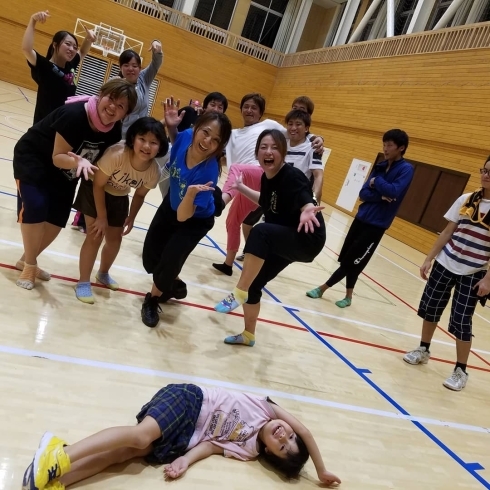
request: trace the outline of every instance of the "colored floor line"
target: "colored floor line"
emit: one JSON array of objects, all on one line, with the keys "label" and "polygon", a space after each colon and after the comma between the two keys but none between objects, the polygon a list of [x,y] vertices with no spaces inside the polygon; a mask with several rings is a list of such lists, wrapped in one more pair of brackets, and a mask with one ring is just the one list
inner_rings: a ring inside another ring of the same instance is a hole
[{"label": "colored floor line", "polygon": [[[406,301],[393,292],[382,284],[364,272],[361,273],[371,281],[390,294],[413,311],[419,311]],[[490,362],[474,351],[474,350],[470,350],[471,353],[485,364],[490,366]],[[454,336],[450,334],[447,330],[438,325],[437,326],[438,329],[453,340],[455,340]],[[326,246],[325,246],[328,250],[337,255],[339,255],[335,251]]]},{"label": "colored floor line", "polygon": [[[318,330],[319,334],[325,337],[356,344],[397,353],[404,354],[406,351],[388,346],[334,334]],[[304,327],[259,317],[258,321],[262,323],[287,328],[304,332],[308,332]],[[172,303],[176,303],[195,308],[215,312],[213,307],[180,300],[172,300]],[[122,288],[115,292],[144,297],[146,293]],[[74,278],[54,274],[50,274],[52,278],[73,283],[79,282]],[[435,357],[431,357],[431,361],[434,361],[452,365],[454,363],[452,360]],[[476,370],[490,373],[490,369],[478,366],[468,365],[468,368]],[[15,266],[8,264],[0,263],[1,268],[13,270],[17,270]],[[91,283],[92,287],[104,289],[109,289],[105,286],[98,283]],[[234,312],[229,315],[243,318],[243,314]]]},{"label": "colored floor line", "polygon": [[0,345],[0,353],[25,357],[44,359],[69,364],[148,376],[165,378],[184,382],[223,388],[233,390],[295,401],[320,406],[384,417],[393,419],[414,421],[454,429],[486,434],[490,434],[490,428],[467,424],[463,424],[424,417],[408,416],[401,413],[348,404],[302,395],[293,394],[270,389],[233,383],[231,382],[212,379],[172,372],[168,372],[128,365],[55,354],[2,345]]},{"label": "colored floor line", "polygon": [[[365,368],[358,368],[345,356],[315,330],[311,327],[302,319],[297,314],[296,310],[287,307],[283,309],[288,312],[296,321],[305,328],[318,340],[346,365],[350,368],[364,381],[392,406],[404,415],[411,416],[408,412],[380,387],[367,376],[372,372]],[[453,451],[419,422],[411,421],[411,423],[427,436],[441,449],[488,490],[490,490],[490,482],[485,479],[476,472],[485,469],[480,463],[474,462],[466,463]],[[223,255],[227,255],[212,238],[208,236],[208,238]],[[264,291],[273,299],[278,302],[281,302],[276,296],[264,288]]]}]

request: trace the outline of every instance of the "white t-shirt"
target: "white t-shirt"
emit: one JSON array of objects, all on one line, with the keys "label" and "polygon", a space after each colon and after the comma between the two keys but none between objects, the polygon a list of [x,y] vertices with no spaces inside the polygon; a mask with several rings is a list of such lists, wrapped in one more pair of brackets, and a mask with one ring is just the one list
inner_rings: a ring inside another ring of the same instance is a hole
[{"label": "white t-shirt", "polygon": [[[488,269],[490,257],[490,230],[480,223],[473,223],[467,215],[460,215],[460,209],[472,193],[468,193],[459,197],[444,216],[447,220],[458,224],[457,228],[448,242],[435,259],[447,269],[455,274],[462,275],[467,275],[472,274],[478,271]],[[479,205],[479,212],[481,217],[485,215],[490,209],[490,200],[482,199]]]},{"label": "white t-shirt", "polygon": [[232,457],[245,461],[257,457],[259,453],[257,443],[258,432],[269,421],[276,418],[275,414],[265,397],[237,392],[233,392],[218,388],[207,389],[202,387],[203,395],[203,402],[193,435],[186,450],[189,450],[202,442],[208,441],[223,449],[225,457]]},{"label": "white t-shirt", "polygon": [[310,141],[306,137],[305,141],[293,147],[291,147],[288,140],[288,148],[285,162],[302,171],[309,180],[311,178],[313,170],[324,170],[324,164],[322,161],[321,155],[315,153]]},{"label": "white t-shirt", "polygon": [[270,119],[266,119],[255,124],[241,128],[232,130],[231,136],[226,148],[227,167],[230,168],[231,165],[236,163],[245,164],[259,165],[255,155],[255,149],[257,140],[262,131],[267,130],[276,129],[282,131],[286,136],[286,130],[282,125],[275,121]]}]

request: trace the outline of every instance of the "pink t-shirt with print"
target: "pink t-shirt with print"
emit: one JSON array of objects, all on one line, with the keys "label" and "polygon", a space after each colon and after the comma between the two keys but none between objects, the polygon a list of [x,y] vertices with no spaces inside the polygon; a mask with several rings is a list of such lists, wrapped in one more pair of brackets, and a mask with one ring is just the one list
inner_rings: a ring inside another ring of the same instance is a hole
[{"label": "pink t-shirt with print", "polygon": [[203,394],[203,404],[196,425],[194,433],[186,450],[191,449],[201,442],[209,441],[222,448],[226,457],[233,457],[244,461],[252,459],[258,456],[257,438],[260,430],[267,422],[276,417],[266,398],[237,392],[232,392],[219,388],[207,389],[201,387]]}]

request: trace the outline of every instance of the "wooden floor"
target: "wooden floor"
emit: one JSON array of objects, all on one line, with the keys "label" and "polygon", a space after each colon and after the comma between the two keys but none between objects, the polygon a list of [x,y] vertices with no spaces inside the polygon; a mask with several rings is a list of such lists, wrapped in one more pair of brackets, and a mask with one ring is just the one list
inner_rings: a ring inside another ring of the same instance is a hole
[{"label": "wooden floor", "polygon": [[[150,289],[151,279],[142,269],[141,254],[145,232],[160,201],[159,191],[152,191],[138,218],[138,227],[125,240],[112,272],[123,289],[117,292],[95,287],[96,305],[84,305],[75,299],[73,288],[78,272],[78,254],[84,235],[67,227],[40,259],[40,265],[53,274],[52,280],[28,292],[15,286],[18,273],[12,268],[22,252],[20,229],[16,222],[16,201],[11,159],[16,141],[31,124],[35,99],[34,93],[0,81],[0,390],[0,490],[20,489],[23,474],[45,429],[73,442],[107,426],[133,424],[136,412],[162,386],[170,382],[191,382],[267,394],[298,417],[313,431],[329,469],[340,476],[345,490],[392,489],[490,489],[490,430],[489,413],[490,387],[490,310],[480,307],[474,321],[475,338],[468,385],[461,393],[453,393],[441,385],[450,373],[455,355],[453,341],[444,330],[448,318],[445,314],[432,346],[434,358],[424,367],[409,366],[402,361],[403,352],[418,345],[421,322],[415,313],[424,284],[417,274],[423,255],[386,236],[359,283],[352,306],[342,311],[333,303],[344,295],[340,284],[318,301],[306,298],[305,291],[323,282],[336,267],[336,254],[340,249],[351,218],[329,207],[324,212],[328,228],[326,247],[312,264],[294,264],[268,286],[263,303],[255,348],[231,347],[222,343],[225,336],[242,330],[242,316],[217,315],[211,308],[237,282],[239,268],[231,278],[214,273],[210,263],[224,259],[225,232],[223,216],[190,257],[181,276],[188,284],[189,294],[185,301],[164,305],[160,326],[152,331],[139,320],[142,295]],[[285,482],[258,462],[245,463],[214,456],[191,467],[184,478],[171,484],[174,489],[206,488],[236,490],[284,488]],[[125,467],[119,467],[74,486],[89,489],[161,489],[164,485],[162,470],[135,462]],[[309,462],[300,480],[290,485],[303,489],[317,488],[314,466]]]}]

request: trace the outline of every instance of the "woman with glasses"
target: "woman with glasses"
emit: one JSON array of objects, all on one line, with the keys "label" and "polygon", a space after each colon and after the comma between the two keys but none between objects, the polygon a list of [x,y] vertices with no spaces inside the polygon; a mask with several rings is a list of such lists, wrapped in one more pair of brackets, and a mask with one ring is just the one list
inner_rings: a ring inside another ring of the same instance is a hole
[{"label": "woman with glasses", "polygon": [[[419,307],[418,314],[423,320],[420,346],[404,355],[403,359],[410,364],[426,364],[431,356],[430,344],[438,323],[454,289],[448,331],[455,336],[457,360],[452,373],[442,384],[447,388],[454,391],[461,391],[466,385],[468,378],[466,368],[472,342],[472,318],[479,299],[484,304],[485,298],[490,292],[490,273],[488,269],[490,257],[490,157],[488,157],[483,169],[480,169],[481,179],[481,188],[475,192],[465,194],[458,198],[445,215],[448,224],[438,237],[420,269],[420,274],[423,279],[428,281],[424,290]],[[434,263],[428,279],[428,274],[434,259]]]}]

